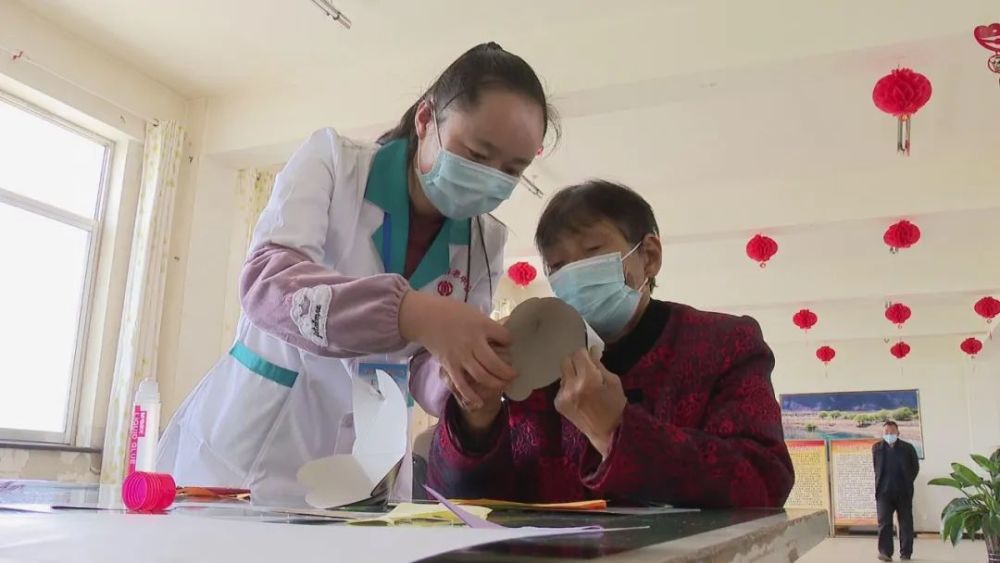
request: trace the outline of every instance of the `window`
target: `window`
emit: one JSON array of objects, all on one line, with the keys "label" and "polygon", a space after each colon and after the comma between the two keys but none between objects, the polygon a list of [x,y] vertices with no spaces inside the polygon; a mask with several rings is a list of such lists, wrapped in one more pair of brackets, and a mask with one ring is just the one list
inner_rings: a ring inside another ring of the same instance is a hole
[{"label": "window", "polygon": [[93,278],[95,271],[112,143],[13,98],[0,94],[0,440],[69,443],[75,422],[76,396],[81,376]]}]

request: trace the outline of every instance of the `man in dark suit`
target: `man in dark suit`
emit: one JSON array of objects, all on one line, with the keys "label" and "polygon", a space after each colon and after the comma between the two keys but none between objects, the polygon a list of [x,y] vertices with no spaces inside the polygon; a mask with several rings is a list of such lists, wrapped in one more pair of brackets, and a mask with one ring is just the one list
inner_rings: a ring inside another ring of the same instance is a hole
[{"label": "man in dark suit", "polygon": [[888,420],[883,424],[883,439],[872,446],[875,480],[875,493],[877,504],[879,561],[891,561],[894,550],[893,537],[893,513],[898,514],[901,560],[909,560],[912,556],[914,532],[913,528],[912,501],[914,493],[914,482],[919,471],[918,457],[915,448],[909,443],[899,439],[899,430],[896,422]]}]

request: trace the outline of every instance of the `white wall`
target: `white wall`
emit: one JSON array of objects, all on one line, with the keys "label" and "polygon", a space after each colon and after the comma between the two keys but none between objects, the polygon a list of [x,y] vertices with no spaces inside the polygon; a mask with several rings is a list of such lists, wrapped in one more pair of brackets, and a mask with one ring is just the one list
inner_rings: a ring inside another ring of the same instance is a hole
[{"label": "white wall", "polygon": [[188,229],[188,242],[172,249],[176,271],[171,271],[161,333],[161,350],[158,370],[163,406],[163,425],[189,392],[220,356],[227,288],[238,281],[228,276],[229,234],[236,204],[237,170],[222,166],[211,158],[202,157],[193,187],[193,203],[189,211],[176,220],[175,241]]},{"label": "white wall", "polygon": [[165,427],[181,402],[219,357],[227,291],[237,281],[230,278],[228,267],[232,223],[239,207],[237,199],[238,192],[237,171],[204,154],[202,149],[205,132],[205,121],[209,106],[207,101],[199,100],[188,103],[189,159],[182,163],[182,180],[176,203],[163,316],[157,370],[162,402],[161,425]]},{"label": "white wall", "polygon": [[942,507],[956,494],[953,490],[927,486],[927,480],[950,474],[950,463],[957,461],[970,464],[969,453],[990,454],[1000,443],[1000,362],[962,359],[956,352],[953,338],[909,339],[914,349],[907,359],[899,362],[889,355],[886,345],[880,339],[833,343],[838,354],[827,370],[813,355],[817,344],[787,343],[774,346],[777,361],[773,379],[776,394],[872,390],[919,389],[925,455],[915,489],[914,508],[915,525],[918,531],[938,532]]},{"label": "white wall", "polygon": [[[0,59],[0,73],[95,118],[115,126],[141,132],[144,126],[132,118],[182,120],[185,112],[184,101],[177,93],[127,64],[113,54],[102,51],[93,45],[31,13],[14,0],[0,0],[0,48],[6,52]],[[18,61],[12,61],[8,51],[24,51],[24,57]]]}]

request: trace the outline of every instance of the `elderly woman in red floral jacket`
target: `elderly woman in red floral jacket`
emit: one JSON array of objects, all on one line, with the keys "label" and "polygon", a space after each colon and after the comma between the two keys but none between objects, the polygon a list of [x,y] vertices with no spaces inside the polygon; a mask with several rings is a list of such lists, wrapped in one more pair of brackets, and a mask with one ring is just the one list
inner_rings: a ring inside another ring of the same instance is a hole
[{"label": "elderly woman in red floral jacket", "polygon": [[535,236],[556,295],[571,304],[605,340],[608,348],[598,362],[584,349],[564,361],[561,382],[535,392],[523,403],[507,400],[498,389],[477,388],[485,404],[476,410],[450,399],[431,446],[428,481],[448,497],[466,498],[481,497],[540,502],[570,501],[601,498],[626,503],[662,503],[699,507],[781,507],[793,486],[794,476],[770,379],[774,359],[754,319],[700,311],[685,305],[654,300],[650,297],[663,255],[657,225],[649,204],[629,188],[600,180],[561,190],[547,205]]}]

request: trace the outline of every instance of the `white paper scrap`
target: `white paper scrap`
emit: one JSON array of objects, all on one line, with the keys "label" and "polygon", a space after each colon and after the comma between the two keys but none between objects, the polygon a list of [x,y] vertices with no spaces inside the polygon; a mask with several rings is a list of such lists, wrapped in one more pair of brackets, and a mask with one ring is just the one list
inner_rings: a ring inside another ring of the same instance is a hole
[{"label": "white paper scrap", "polygon": [[449,552],[505,540],[567,534],[563,529],[473,529],[462,527],[421,527],[305,526],[177,515],[131,515],[101,512],[58,514],[35,514],[13,513],[0,515],[0,561],[72,561],[76,563],[161,563],[181,561],[238,561],[242,563],[270,563],[276,560],[303,563],[329,563],[333,561],[407,563]]},{"label": "white paper scrap", "polygon": [[298,472],[298,482],[307,489],[306,501],[312,506],[319,508],[329,508],[354,503],[369,498],[375,488],[397,465],[405,455],[407,444],[407,413],[405,401],[397,385],[391,377],[383,371],[377,371],[378,391],[359,378],[353,378],[353,403],[356,438],[351,454],[333,455],[306,463]]}]

